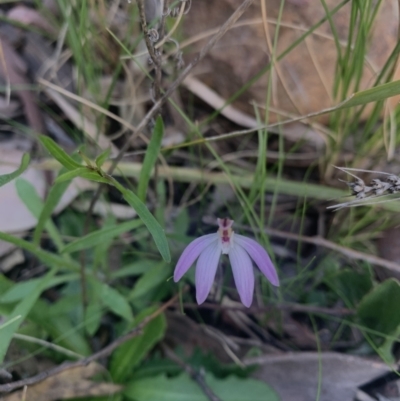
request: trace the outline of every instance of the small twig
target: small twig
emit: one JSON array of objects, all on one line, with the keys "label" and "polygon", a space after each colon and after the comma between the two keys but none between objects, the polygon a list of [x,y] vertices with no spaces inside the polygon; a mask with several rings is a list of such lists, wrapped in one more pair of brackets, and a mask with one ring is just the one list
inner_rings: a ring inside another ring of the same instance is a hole
[{"label": "small twig", "polygon": [[207,384],[205,380],[204,375],[201,371],[197,371],[190,366],[190,365],[185,363],[175,352],[166,345],[162,343],[162,348],[167,357],[177,364],[182,367],[191,378],[195,381],[202,391],[210,401],[222,401],[212,390]]},{"label": "small twig", "polygon": [[148,51],[155,68],[154,91],[155,97],[155,101],[159,100],[161,96],[161,81],[162,77],[161,60],[161,51],[157,50],[155,46],[153,41],[151,40],[147,23],[146,18],[144,0],[137,0],[137,3],[139,11],[139,15],[141,22],[142,29],[146,45]]},{"label": "small twig", "polygon": [[241,306],[227,306],[219,304],[205,303],[200,305],[193,303],[184,303],[182,308],[195,309],[206,309],[223,311],[224,310],[240,311],[246,314],[252,314],[262,312],[267,312],[275,309],[293,312],[299,312],[330,315],[335,316],[343,316],[354,315],[356,311],[345,308],[330,308],[311,305],[306,305],[291,303],[273,303],[261,308],[259,307],[252,307],[248,308]]},{"label": "small twig", "polygon": [[41,339],[30,336],[17,333],[14,333],[13,337],[14,339],[28,342],[41,345],[44,348],[50,349],[55,351],[56,352],[66,355],[67,357],[74,358],[82,358],[83,356],[77,353],[66,348],[62,347],[58,345]]},{"label": "small twig", "polygon": [[162,312],[175,303],[179,296],[179,293],[165,303],[153,313],[145,318],[144,320],[133,329],[126,334],[120,337],[101,350],[87,357],[74,362],[67,362],[38,374],[32,377],[6,384],[0,385],[0,393],[7,393],[21,387],[32,385],[41,381],[51,376],[53,376],[69,369],[81,366],[85,366],[92,362],[110,355],[114,350],[127,341],[141,334],[145,326],[151,321],[161,314]]},{"label": "small twig", "polygon": [[[155,46],[156,49],[160,48],[166,41],[170,39],[172,35],[175,31],[179,25],[179,23],[180,23],[186,7],[185,2],[182,2],[179,14],[175,22],[175,23],[166,36],[163,37]],[[165,18],[164,15],[163,18]]]}]

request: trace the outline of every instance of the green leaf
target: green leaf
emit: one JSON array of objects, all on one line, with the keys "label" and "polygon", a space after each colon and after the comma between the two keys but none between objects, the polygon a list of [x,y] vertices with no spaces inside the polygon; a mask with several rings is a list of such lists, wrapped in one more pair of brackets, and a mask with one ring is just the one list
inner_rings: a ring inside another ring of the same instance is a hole
[{"label": "green leaf", "polygon": [[100,169],[104,163],[109,158],[111,150],[112,149],[108,148],[99,155],[95,160],[96,166]]},{"label": "green leaf", "polygon": [[81,175],[80,176],[80,177],[88,180],[97,182],[110,185],[111,183],[111,179],[106,176],[101,175],[100,173],[95,171],[89,170],[86,171],[86,172]]},{"label": "green leaf", "polygon": [[[124,395],[130,399],[136,401],[209,401],[197,384],[186,373],[174,378],[168,378],[164,376],[151,377],[135,381],[124,389]],[[205,381],[214,393],[223,401],[243,401],[247,400],[256,401],[280,401],[278,395],[266,383],[252,379],[241,379],[234,377],[230,377],[227,379],[217,379],[206,373]]]},{"label": "green leaf", "polygon": [[[26,180],[22,178],[18,178],[15,183],[18,195],[35,218],[39,218],[43,210],[43,202],[37,193],[35,187],[31,183]],[[59,250],[64,246],[64,245],[60,235],[57,229],[52,220],[48,220],[44,225],[51,238],[54,242]]]},{"label": "green leaf", "polygon": [[367,103],[380,101],[400,94],[400,80],[398,80],[393,82],[385,83],[369,89],[354,93],[351,97],[347,99],[343,102],[336,106],[336,109],[343,108],[352,107],[367,104]]},{"label": "green leaf", "polygon": [[37,246],[29,242],[6,233],[0,232],[0,240],[2,240],[13,244],[33,254],[39,259],[46,265],[52,267],[60,267],[68,269],[74,271],[80,271],[80,267],[79,264],[73,261],[67,260],[59,256],[49,252],[43,250]]},{"label": "green leaf", "polygon": [[[39,279],[31,279],[26,281],[15,283],[5,292],[0,297],[0,304],[9,303],[14,303],[19,301],[23,299],[27,293],[32,292],[42,279],[38,278]],[[75,273],[67,273],[69,274],[59,275],[49,280],[46,285],[45,290],[64,283],[76,280],[79,280],[80,276]]]},{"label": "green leaf", "polygon": [[8,318],[7,325],[1,330],[0,353],[0,363],[2,363],[6,354],[8,348],[14,334],[23,322],[45,288],[49,280],[55,275],[58,270],[57,268],[53,268],[42,278],[32,290],[31,292],[26,293],[24,299],[16,305],[12,312]]},{"label": "green leaf", "polygon": [[89,304],[85,311],[85,315],[84,319],[86,332],[91,336],[95,334],[100,326],[102,316],[104,311],[97,297],[90,300]]},{"label": "green leaf", "polygon": [[164,260],[168,263],[171,261],[171,257],[167,239],[164,230],[157,221],[147,208],[143,202],[131,191],[125,188],[120,184],[117,181],[113,180],[113,183],[117,189],[121,192],[124,198],[135,210],[138,215],[146,226],[150,232],[159,251]]},{"label": "green leaf", "polygon": [[[118,382],[122,382],[133,372],[133,368],[138,365],[147,354],[164,336],[166,328],[166,321],[165,316],[161,314],[147,324],[143,330],[143,334],[132,339],[123,344],[113,353],[110,367],[112,379]],[[147,316],[154,312],[155,308],[149,308],[141,313],[135,320],[131,327],[132,328],[142,321]]]},{"label": "green leaf", "polygon": [[113,279],[121,278],[129,276],[135,276],[140,275],[144,273],[148,270],[159,264],[160,263],[153,260],[140,259],[140,260],[126,265],[115,271],[110,272],[110,277]]},{"label": "green leaf", "polygon": [[55,183],[61,183],[67,181],[69,181],[77,177],[81,177],[88,180],[99,182],[101,183],[110,184],[110,180],[102,176],[97,172],[86,167],[81,167],[78,169],[76,169],[72,171],[67,172],[59,176],[55,181]]},{"label": "green leaf", "polygon": [[69,170],[74,170],[83,166],[77,162],[70,156],[55,142],[50,138],[46,136],[40,135],[39,139],[43,145],[54,158],[62,165]]},{"label": "green leaf", "polygon": [[136,219],[126,222],[122,223],[113,227],[102,228],[76,240],[70,243],[63,248],[61,252],[64,253],[69,253],[78,251],[96,246],[100,244],[105,241],[112,239],[126,232],[137,228],[143,224],[141,220]]},{"label": "green leaf", "polygon": [[11,173],[2,175],[0,177],[0,187],[3,186],[19,176],[26,170],[29,164],[30,158],[29,154],[24,154],[22,158],[20,167],[15,171]]},{"label": "green leaf", "polygon": [[28,318],[47,332],[55,343],[77,353],[85,356],[90,354],[91,350],[82,330],[77,329],[76,322],[72,321],[71,317],[77,309],[81,309],[80,304],[80,294],[73,297],[63,297],[58,302],[50,304],[40,299],[30,313]]},{"label": "green leaf", "polygon": [[[389,279],[378,285],[368,294],[363,298],[358,307],[357,315],[362,325],[380,334],[372,337],[374,342],[385,354],[385,360],[389,360],[392,358],[390,350],[397,337],[400,327],[400,308],[397,306],[400,305],[400,283],[395,279]],[[391,337],[386,339],[387,335]]]},{"label": "green leaf", "polygon": [[373,285],[371,271],[357,272],[351,269],[345,269],[325,277],[323,281],[335,291],[341,299],[345,302],[348,307],[355,307],[364,296],[372,289]]},{"label": "green leaf", "polygon": [[101,283],[95,280],[91,280],[91,285],[96,294],[99,298],[101,302],[109,308],[112,312],[128,321],[132,321],[133,319],[131,308],[127,300],[115,289],[111,287],[104,283]]},{"label": "green leaf", "polygon": [[33,240],[35,244],[39,244],[42,232],[48,220],[50,219],[51,215],[61,199],[63,195],[71,182],[66,182],[58,184],[56,183],[51,187],[41,211],[33,236]]},{"label": "green leaf", "polygon": [[62,174],[61,174],[56,178],[55,183],[58,184],[66,182],[68,182],[68,183],[73,179],[80,176],[87,171],[87,167],[82,167],[82,166],[78,168],[71,171],[66,172]]},{"label": "green leaf", "polygon": [[0,326],[0,330],[1,330],[14,323],[23,317],[20,315],[19,315],[9,320],[5,323]]},{"label": "green leaf", "polygon": [[159,116],[156,121],[152,137],[146,152],[141,170],[140,176],[138,182],[138,196],[143,202],[146,198],[147,189],[151,174],[153,169],[155,165],[160,151],[161,145],[162,140],[164,132],[164,127],[163,122],[161,116]]},{"label": "green leaf", "polygon": [[157,286],[164,282],[170,274],[170,269],[163,263],[159,263],[144,273],[135,284],[135,285],[128,297],[130,301],[134,300],[146,294]]}]

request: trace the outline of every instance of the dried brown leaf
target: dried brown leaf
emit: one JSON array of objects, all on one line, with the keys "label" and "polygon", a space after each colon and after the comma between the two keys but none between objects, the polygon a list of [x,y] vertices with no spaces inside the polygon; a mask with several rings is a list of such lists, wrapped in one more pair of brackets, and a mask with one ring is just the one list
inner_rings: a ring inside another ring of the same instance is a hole
[{"label": "dried brown leaf", "polygon": [[358,387],[390,371],[391,367],[381,362],[365,358],[330,352],[323,353],[311,352],[303,352],[299,353],[290,353],[282,355],[267,355],[246,360],[246,364],[256,364],[260,366],[254,376],[270,385],[280,396],[283,401],[307,401],[317,399],[320,393],[319,401],[341,401],[354,399]]},{"label": "dried brown leaf", "polygon": [[51,401],[82,397],[107,396],[114,394],[121,391],[122,387],[111,383],[97,382],[91,381],[87,379],[104,370],[99,364],[91,363],[89,365],[72,368],[50,377],[38,383],[28,387],[25,394],[23,389],[1,398],[4,401],[22,401],[24,393],[27,400],[44,401]]}]

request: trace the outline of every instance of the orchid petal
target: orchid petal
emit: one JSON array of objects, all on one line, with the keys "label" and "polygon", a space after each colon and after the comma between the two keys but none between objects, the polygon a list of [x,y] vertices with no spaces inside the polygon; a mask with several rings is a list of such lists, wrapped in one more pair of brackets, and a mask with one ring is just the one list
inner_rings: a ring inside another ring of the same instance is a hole
[{"label": "orchid petal", "polygon": [[197,303],[200,304],[204,302],[208,296],[212,286],[221,254],[221,248],[217,240],[215,243],[211,243],[201,254],[197,262],[195,275],[196,291],[196,295]]},{"label": "orchid petal", "polygon": [[174,281],[176,282],[180,280],[181,278],[188,270],[203,251],[214,242],[218,245],[218,234],[215,233],[202,236],[191,242],[185,249],[179,259],[175,268],[174,275]]},{"label": "orchid petal", "polygon": [[279,286],[279,279],[276,272],[275,268],[269,256],[263,247],[255,241],[251,239],[241,235],[235,234],[234,239],[235,245],[238,244],[245,249],[261,271],[271,283],[275,286]]},{"label": "orchid petal", "polygon": [[253,265],[251,260],[247,252],[243,247],[236,243],[232,248],[229,253],[229,258],[231,263],[235,284],[237,288],[242,303],[248,308],[252,304],[254,287],[254,278]]}]

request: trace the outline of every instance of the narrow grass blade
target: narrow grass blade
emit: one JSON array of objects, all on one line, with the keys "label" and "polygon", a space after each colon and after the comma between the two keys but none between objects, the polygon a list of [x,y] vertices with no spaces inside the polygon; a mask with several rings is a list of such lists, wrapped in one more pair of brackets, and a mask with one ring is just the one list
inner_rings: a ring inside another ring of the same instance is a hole
[{"label": "narrow grass blade", "polygon": [[336,106],[336,109],[358,106],[368,104],[366,103],[381,101],[386,99],[400,94],[400,80],[383,84],[382,84],[372,88],[354,93],[351,97],[347,99],[343,102]]},{"label": "narrow grass blade", "polygon": [[44,263],[46,265],[51,267],[58,266],[70,270],[74,272],[80,271],[80,267],[78,263],[71,261],[65,259],[55,254],[45,251],[39,247],[29,242],[6,233],[0,231],[0,240],[2,240],[13,244],[31,253]]},{"label": "narrow grass blade", "polygon": [[106,160],[109,158],[111,150],[112,149],[108,148],[99,155],[95,160],[96,166],[100,169]]},{"label": "narrow grass blade", "polygon": [[46,199],[39,217],[37,225],[34,232],[33,238],[34,244],[39,244],[42,233],[46,223],[50,218],[52,213],[70,184],[71,183],[67,181],[60,184],[55,183],[51,188]]},{"label": "narrow grass blade", "polygon": [[0,331],[5,328],[9,325],[12,324],[18,320],[22,318],[22,317],[23,316],[19,315],[9,320],[5,323],[0,326]]},{"label": "narrow grass blade", "polygon": [[[17,192],[20,198],[34,217],[39,218],[42,212],[43,208],[43,201],[38,195],[33,185],[25,179],[20,178],[15,182],[16,186]],[[63,242],[59,233],[55,225],[51,220],[47,220],[44,225],[51,238],[60,250],[63,246]]]},{"label": "narrow grass blade", "polygon": [[[13,283],[11,287],[0,296],[0,304],[15,303],[21,301],[25,296],[26,294],[31,292],[37,286],[41,279],[42,278],[36,278],[16,283]],[[68,282],[75,281],[79,280],[80,276],[76,273],[68,273],[66,274],[58,275],[47,282],[46,290],[59,285],[64,284]]]},{"label": "narrow grass blade", "polygon": [[[6,326],[1,330],[0,353],[0,363],[2,363],[6,354],[7,350],[15,332],[16,332],[38,299],[42,292],[45,288],[48,281],[55,275],[59,268],[53,268],[44,276],[33,290],[29,293],[27,293],[22,301],[18,303],[10,315]],[[8,322],[12,321],[10,324]]]},{"label": "narrow grass blade", "polygon": [[114,180],[113,179],[113,183],[117,189],[121,192],[124,198],[130,206],[134,208],[138,215],[146,226],[150,232],[159,251],[164,260],[169,263],[171,259],[168,243],[164,230],[160,225],[155,218],[150,212],[143,202],[131,191],[124,188],[121,184]]},{"label": "narrow grass blade", "polygon": [[106,306],[115,314],[123,318],[128,321],[133,321],[133,316],[131,308],[126,298],[119,292],[116,289],[109,286],[107,284],[92,280],[91,284],[94,290],[99,297],[102,303]]},{"label": "narrow grass blade", "polygon": [[55,182],[59,183],[72,180],[72,179],[77,177],[81,177],[85,179],[102,183],[109,184],[110,184],[110,180],[106,178],[101,176],[97,171],[91,170],[86,167],[84,167],[80,166],[80,168],[70,171],[67,172],[61,175],[57,178]]},{"label": "narrow grass blade", "polygon": [[50,138],[46,136],[40,136],[39,138],[44,147],[47,149],[50,154],[66,168],[69,170],[72,170],[83,167],[71,157],[55,142]]},{"label": "narrow grass blade", "polygon": [[143,223],[139,218],[134,220],[122,223],[113,227],[109,227],[98,230],[87,235],[72,242],[67,245],[62,249],[62,253],[69,253],[78,251],[96,246],[104,242],[114,238],[127,231],[132,230],[142,225]]},{"label": "narrow grass blade", "polygon": [[148,185],[151,175],[153,169],[157,160],[160,151],[161,145],[162,140],[164,132],[164,127],[163,122],[161,116],[159,116],[156,121],[152,137],[146,152],[143,163],[138,183],[138,196],[140,200],[144,201],[146,198],[146,194]]},{"label": "narrow grass blade", "polygon": [[[112,356],[110,366],[110,371],[112,379],[117,382],[124,382],[127,378],[134,367],[135,367],[144,359],[147,354],[164,336],[166,328],[166,321],[165,316],[161,314],[147,324],[143,329],[143,334],[140,335],[128,341],[115,350]],[[152,313],[155,309],[154,307],[146,309],[140,313],[131,325],[132,328],[139,324],[144,319]]]},{"label": "narrow grass blade", "polygon": [[134,301],[147,294],[162,283],[165,283],[167,279],[171,274],[170,269],[166,266],[164,262],[160,262],[147,270],[136,282],[133,290],[129,293],[128,298],[130,301]]},{"label": "narrow grass blade", "polygon": [[0,176],[0,187],[3,186],[19,176],[26,170],[29,164],[30,158],[29,154],[24,154],[21,161],[20,167],[15,171],[9,174],[5,174]]}]

